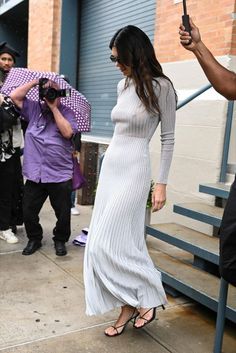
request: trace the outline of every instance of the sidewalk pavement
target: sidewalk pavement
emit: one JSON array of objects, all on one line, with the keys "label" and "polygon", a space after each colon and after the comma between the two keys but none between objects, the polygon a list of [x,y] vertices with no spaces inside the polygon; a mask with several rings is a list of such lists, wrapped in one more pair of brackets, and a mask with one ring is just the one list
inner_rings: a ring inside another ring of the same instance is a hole
[{"label": "sidewalk pavement", "polygon": [[[215,329],[215,314],[185,297],[173,298],[169,296],[169,303],[165,311],[158,311],[158,318],[144,329],[136,330],[130,324],[122,335],[114,338],[108,338],[103,333],[104,329],[112,323],[118,315],[118,310],[96,317],[89,317],[85,315],[85,309],[83,279],[82,271],[84,248],[72,245],[72,240],[78,235],[83,227],[88,227],[92,210],[91,206],[79,206],[80,216],[72,216],[72,234],[68,246],[68,255],[64,257],[57,257],[54,251],[52,237],[52,231],[56,217],[47,201],[41,212],[41,220],[44,230],[43,247],[32,256],[22,256],[21,252],[27,241],[23,227],[19,228],[18,234],[20,239],[18,244],[7,244],[0,239],[0,352],[5,353],[164,353],[212,353]],[[227,323],[224,339],[224,353],[236,353],[236,335],[235,324]]]}]

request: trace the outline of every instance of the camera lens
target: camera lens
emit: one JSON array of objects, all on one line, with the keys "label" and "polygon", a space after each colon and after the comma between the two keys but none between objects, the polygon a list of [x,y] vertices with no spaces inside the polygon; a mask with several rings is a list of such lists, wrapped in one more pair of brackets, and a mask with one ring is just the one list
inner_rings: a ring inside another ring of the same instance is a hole
[{"label": "camera lens", "polygon": [[56,99],[57,97],[57,90],[51,87],[49,88],[48,88],[45,94],[46,99],[49,99],[47,100],[52,101]]}]

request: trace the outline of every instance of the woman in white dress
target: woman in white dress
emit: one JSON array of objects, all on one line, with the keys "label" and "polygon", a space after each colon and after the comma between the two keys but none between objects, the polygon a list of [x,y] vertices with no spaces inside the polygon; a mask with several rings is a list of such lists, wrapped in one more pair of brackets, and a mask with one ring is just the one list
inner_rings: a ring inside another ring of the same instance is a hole
[{"label": "woman in white dress", "polygon": [[147,251],[144,234],[145,212],[147,199],[150,187],[151,175],[149,149],[149,142],[160,121],[161,131],[161,142],[162,146],[159,173],[152,196],[152,211],[158,211],[165,205],[167,179],[173,152],[176,103],[176,95],[171,81],[163,74],[162,69],[155,56],[154,49],[147,35],[141,30],[134,26],[127,26],[117,31],[110,43],[111,59],[126,77],[118,83],[118,97],[116,106],[112,109],[111,118],[115,125],[114,135],[104,157],[100,174],[93,213],[89,230],[88,240],[85,251],[84,268],[84,275],[86,306],[86,314],[91,315],[98,315],[117,307],[121,307],[121,313],[115,324],[104,331],[107,336],[113,337],[121,334],[129,321],[134,320],[133,325],[137,329],[143,327],[154,319],[156,314],[156,307],[165,305],[167,301],[161,280],[161,274],[155,267]]}]

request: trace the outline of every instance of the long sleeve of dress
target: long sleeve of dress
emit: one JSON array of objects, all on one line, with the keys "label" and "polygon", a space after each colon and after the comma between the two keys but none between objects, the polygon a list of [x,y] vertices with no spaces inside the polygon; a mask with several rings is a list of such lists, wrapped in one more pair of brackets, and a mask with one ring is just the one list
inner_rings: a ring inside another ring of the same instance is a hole
[{"label": "long sleeve of dress", "polygon": [[161,87],[160,88],[159,100],[161,132],[160,136],[161,140],[161,156],[158,176],[157,183],[167,184],[168,176],[173,154],[174,144],[175,121],[176,117],[176,98],[174,90],[170,82],[165,79],[159,81]]}]

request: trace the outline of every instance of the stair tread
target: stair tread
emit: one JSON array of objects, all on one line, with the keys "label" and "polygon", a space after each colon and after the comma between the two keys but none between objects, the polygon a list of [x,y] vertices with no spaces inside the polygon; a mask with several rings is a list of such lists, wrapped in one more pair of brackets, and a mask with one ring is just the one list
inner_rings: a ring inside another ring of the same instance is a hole
[{"label": "stair tread", "polygon": [[224,209],[216,206],[210,205],[205,203],[195,202],[188,202],[190,203],[186,203],[176,204],[175,206],[190,210],[201,214],[205,214],[209,216],[221,219],[223,215]]},{"label": "stair tread", "polygon": [[204,186],[206,187],[218,189],[226,191],[229,191],[231,186],[231,183],[228,183],[219,182],[215,183],[206,183],[200,184],[200,186]]},{"label": "stair tread", "polygon": [[150,227],[157,230],[158,231],[168,235],[176,239],[182,240],[182,241],[207,251],[216,255],[219,255],[219,239],[215,237],[211,236],[205,234],[189,228],[185,226],[179,224],[173,223],[165,223],[161,224],[152,224]]},{"label": "stair tread", "polygon": [[218,182],[216,183],[212,183],[200,184],[199,187],[199,192],[203,193],[217,197],[224,199],[228,199],[231,185],[231,183],[228,183]]},{"label": "stair tread", "polygon": [[[166,273],[170,276],[185,284],[199,292],[217,301],[218,302],[220,281],[219,278],[192,266],[189,264],[185,263],[157,250],[150,245],[148,246],[150,255],[156,267],[162,272]],[[229,288],[227,306],[231,308],[236,312],[236,288],[230,285],[229,284]]]}]

